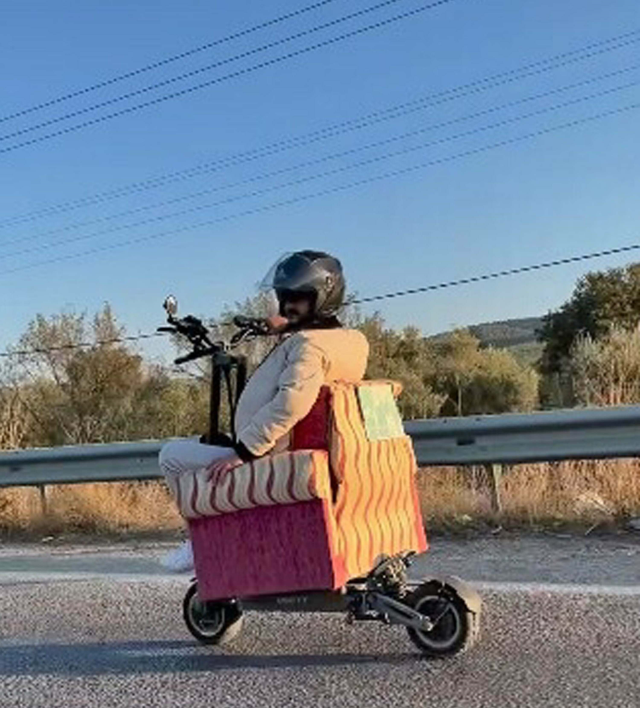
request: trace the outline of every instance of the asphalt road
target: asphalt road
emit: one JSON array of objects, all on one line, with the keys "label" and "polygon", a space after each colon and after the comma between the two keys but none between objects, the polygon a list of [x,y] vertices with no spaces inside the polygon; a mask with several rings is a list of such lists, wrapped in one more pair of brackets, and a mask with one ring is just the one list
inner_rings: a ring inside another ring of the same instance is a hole
[{"label": "asphalt road", "polygon": [[[240,706],[322,708],[421,706],[468,708],[503,706],[546,708],[596,706],[636,708],[640,705],[640,583],[607,582],[622,578],[631,582],[638,571],[638,542],[618,543],[607,573],[602,558],[594,562],[595,571],[590,574],[584,545],[560,544],[566,561],[562,583],[554,583],[554,552],[547,551],[548,563],[538,573],[544,585],[524,571],[527,559],[511,552],[511,577],[497,578],[498,558],[506,569],[505,546],[488,542],[475,548],[455,542],[448,546],[449,556],[433,557],[444,567],[449,561],[460,570],[482,567],[482,558],[493,567],[492,585],[484,584],[485,611],[481,641],[470,653],[452,660],[429,662],[417,656],[402,629],[371,625],[346,626],[340,616],[249,614],[239,641],[224,651],[197,646],[187,633],[179,613],[187,579],[152,574],[149,551],[74,550],[58,560],[77,565],[54,572],[44,563],[41,549],[4,549],[0,555],[0,707],[93,707],[210,706],[221,708]],[[119,575],[104,564],[120,552]],[[631,558],[621,573],[615,574],[617,561]],[[584,564],[586,580],[574,575]],[[77,570],[80,558],[86,569]]]},{"label": "asphalt road", "polygon": [[[414,574],[456,574],[470,580],[485,582],[500,582],[631,586],[640,585],[640,533],[617,536],[522,535],[508,534],[467,539],[436,537],[431,540],[431,549],[414,566]],[[48,543],[5,545],[0,546],[0,583],[39,580],[109,578],[127,579],[131,575],[153,579],[167,575],[157,560],[169,549],[175,547],[175,543],[145,543],[133,540],[127,543],[107,544],[72,544],[55,540]]]}]

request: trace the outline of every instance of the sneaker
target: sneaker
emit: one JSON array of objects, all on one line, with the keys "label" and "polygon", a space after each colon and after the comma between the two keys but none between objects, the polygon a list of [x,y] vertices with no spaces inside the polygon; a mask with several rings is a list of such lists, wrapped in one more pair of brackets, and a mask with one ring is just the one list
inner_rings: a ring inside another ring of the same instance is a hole
[{"label": "sneaker", "polygon": [[175,573],[182,573],[194,570],[194,562],[192,545],[190,540],[186,540],[181,546],[167,554],[160,562],[163,567],[168,570]]}]

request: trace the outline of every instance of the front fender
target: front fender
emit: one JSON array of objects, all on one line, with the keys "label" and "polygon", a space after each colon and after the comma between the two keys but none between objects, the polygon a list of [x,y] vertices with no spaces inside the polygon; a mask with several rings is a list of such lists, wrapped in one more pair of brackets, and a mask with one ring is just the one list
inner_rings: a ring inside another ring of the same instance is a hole
[{"label": "front fender", "polygon": [[456,576],[443,576],[441,577],[434,577],[424,578],[419,583],[420,585],[424,583],[435,583],[446,589],[450,590],[457,594],[464,603],[469,611],[476,615],[480,615],[482,608],[482,599],[479,593],[467,582]]}]

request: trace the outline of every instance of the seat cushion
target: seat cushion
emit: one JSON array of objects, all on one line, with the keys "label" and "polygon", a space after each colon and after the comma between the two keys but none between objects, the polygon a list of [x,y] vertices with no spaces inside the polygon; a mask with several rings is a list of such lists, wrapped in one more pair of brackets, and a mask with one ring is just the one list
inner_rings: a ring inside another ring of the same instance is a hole
[{"label": "seat cushion", "polygon": [[209,474],[205,468],[189,473],[183,473],[177,477],[173,490],[181,515],[187,519],[228,514],[245,509],[278,505],[285,505],[316,499],[331,499],[331,491],[327,453],[319,450],[306,450],[270,455],[239,466],[229,473],[219,485],[214,485],[208,480]]}]

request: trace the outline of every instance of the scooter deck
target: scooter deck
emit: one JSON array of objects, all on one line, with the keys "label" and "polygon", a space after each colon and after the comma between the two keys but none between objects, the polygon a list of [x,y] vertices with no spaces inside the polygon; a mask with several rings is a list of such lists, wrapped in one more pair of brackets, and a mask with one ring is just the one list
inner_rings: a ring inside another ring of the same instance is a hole
[{"label": "scooter deck", "polygon": [[350,600],[347,587],[336,590],[323,590],[274,595],[266,595],[240,599],[243,610],[267,612],[318,612],[331,613],[348,611]]}]

